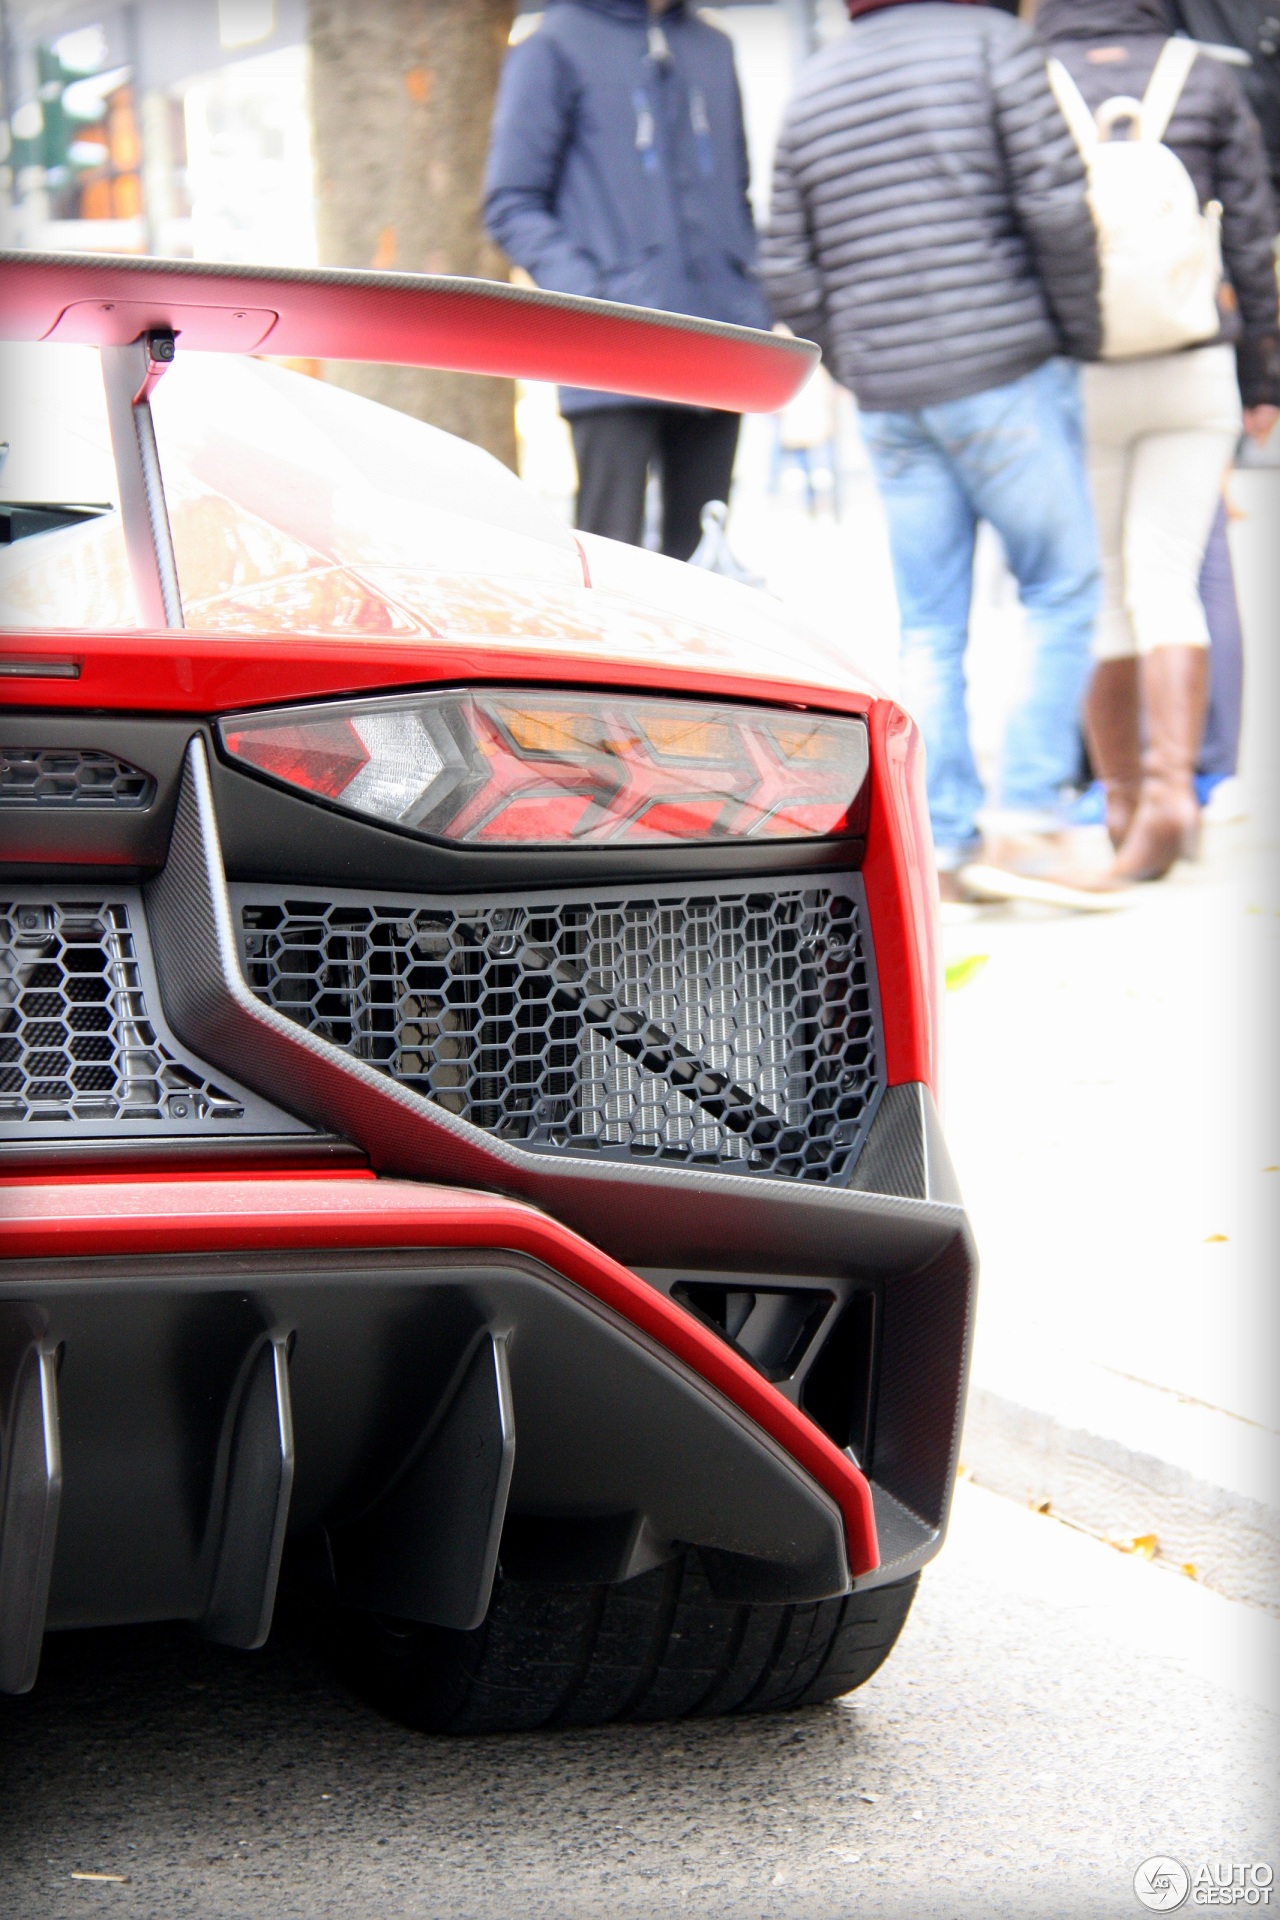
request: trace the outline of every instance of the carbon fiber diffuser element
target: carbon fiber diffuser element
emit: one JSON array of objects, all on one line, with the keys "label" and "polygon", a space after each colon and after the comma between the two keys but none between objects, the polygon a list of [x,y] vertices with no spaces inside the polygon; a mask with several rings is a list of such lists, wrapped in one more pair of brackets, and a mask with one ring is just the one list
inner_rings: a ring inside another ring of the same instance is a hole
[{"label": "carbon fiber diffuser element", "polygon": [[246,979],[266,1003],[473,1125],[533,1151],[659,1161],[830,1183],[845,1181],[867,1129],[880,1083],[875,1004],[854,876],[627,890],[491,899],[386,901],[372,895],[303,896],[258,887],[237,889]]}]

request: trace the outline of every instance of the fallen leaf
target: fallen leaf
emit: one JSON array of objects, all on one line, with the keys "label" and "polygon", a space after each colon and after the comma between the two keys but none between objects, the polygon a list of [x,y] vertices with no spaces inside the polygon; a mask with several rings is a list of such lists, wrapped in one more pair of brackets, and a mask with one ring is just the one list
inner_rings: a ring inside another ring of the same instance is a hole
[{"label": "fallen leaf", "polygon": [[1198,1578],[1198,1569],[1194,1563],[1187,1562],[1182,1564],[1181,1571],[1189,1578],[1194,1580]]},{"label": "fallen leaf", "polygon": [[1051,1509],[1051,1500],[1045,1499],[1034,1503],[1034,1511],[1042,1515],[1046,1515],[1050,1513]]},{"label": "fallen leaf", "polygon": [[1115,1532],[1110,1532],[1105,1536],[1106,1543],[1119,1552],[1130,1554],[1149,1560],[1153,1559],[1158,1550],[1159,1543],[1158,1536],[1154,1533],[1146,1533],[1135,1536],[1129,1536]]},{"label": "fallen leaf", "polygon": [[1205,1237],[1203,1244],[1220,1244],[1228,1242],[1228,1236],[1222,1233],[1215,1233]]},{"label": "fallen leaf", "polygon": [[970,982],[988,964],[989,954],[971,954],[948,964],[945,970],[945,986],[948,991],[958,990]]}]

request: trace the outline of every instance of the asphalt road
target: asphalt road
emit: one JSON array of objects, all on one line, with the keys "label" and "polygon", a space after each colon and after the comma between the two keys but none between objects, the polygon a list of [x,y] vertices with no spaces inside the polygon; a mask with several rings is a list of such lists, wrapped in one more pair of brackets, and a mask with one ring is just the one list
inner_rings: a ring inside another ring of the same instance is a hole
[{"label": "asphalt road", "polygon": [[[1137,1915],[1132,1875],[1147,1856],[1280,1862],[1274,1807],[1278,1743],[1274,1693],[1280,1623],[976,1488],[961,1486],[951,1543],[927,1579],[896,1656],[870,1685],[841,1705],[773,1718],[462,1740],[424,1739],[380,1720],[340,1686],[299,1639],[283,1636],[256,1657],[225,1653],[170,1627],[52,1638],[36,1692],[0,1703],[0,1913],[25,1920],[90,1915],[262,1919],[513,1920],[513,1916],[639,1920],[672,1913],[714,1920],[838,1920],[849,1915],[949,1920]],[[71,1879],[74,1871],[127,1875],[127,1884]]]}]

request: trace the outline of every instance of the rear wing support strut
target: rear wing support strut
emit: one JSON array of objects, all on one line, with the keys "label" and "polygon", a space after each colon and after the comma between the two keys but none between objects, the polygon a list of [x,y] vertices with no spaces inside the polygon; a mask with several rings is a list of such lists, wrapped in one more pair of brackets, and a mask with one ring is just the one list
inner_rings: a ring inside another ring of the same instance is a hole
[{"label": "rear wing support strut", "polygon": [[151,392],[175,356],[175,337],[171,330],[157,328],[126,345],[102,345],[100,353],[127,555],[141,623],[146,628],[184,628],[181,596],[150,400]]}]

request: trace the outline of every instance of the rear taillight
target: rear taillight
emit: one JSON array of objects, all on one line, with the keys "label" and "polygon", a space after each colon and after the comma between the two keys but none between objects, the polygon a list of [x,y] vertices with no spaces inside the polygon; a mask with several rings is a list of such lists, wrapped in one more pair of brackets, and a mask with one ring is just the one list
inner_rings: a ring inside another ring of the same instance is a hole
[{"label": "rear taillight", "polygon": [[230,757],[341,808],[438,838],[488,845],[640,843],[804,838],[860,832],[869,753],[863,720],[733,705],[601,695],[461,690],[243,716],[220,724],[221,745]]}]

